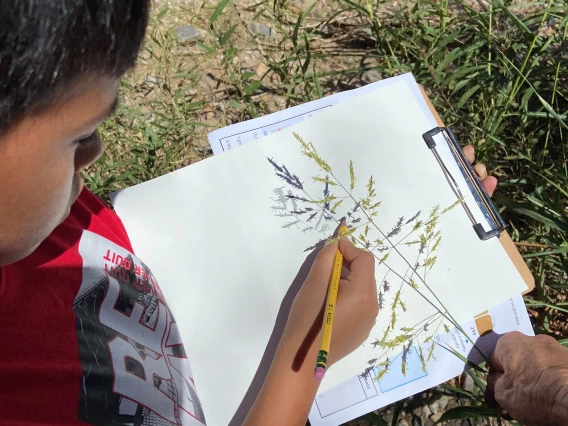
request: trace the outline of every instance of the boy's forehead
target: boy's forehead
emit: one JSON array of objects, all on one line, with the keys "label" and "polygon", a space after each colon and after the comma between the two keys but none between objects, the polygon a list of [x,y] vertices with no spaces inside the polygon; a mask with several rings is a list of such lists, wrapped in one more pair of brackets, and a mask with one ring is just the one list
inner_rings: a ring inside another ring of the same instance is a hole
[{"label": "boy's forehead", "polygon": [[62,94],[55,103],[43,107],[17,121],[2,138],[10,144],[11,139],[17,146],[21,140],[40,135],[44,141],[50,140],[63,142],[86,137],[95,130],[97,126],[111,114],[117,103],[117,91],[118,83],[117,79],[102,78],[97,80],[90,80]]},{"label": "boy's forehead", "polygon": [[118,102],[117,95],[118,79],[101,78],[97,80],[90,80],[71,90],[67,96],[62,96],[60,101],[50,109],[45,112],[58,121],[60,125],[65,125],[71,131],[79,131],[83,128],[93,127],[99,124],[112,114]]}]

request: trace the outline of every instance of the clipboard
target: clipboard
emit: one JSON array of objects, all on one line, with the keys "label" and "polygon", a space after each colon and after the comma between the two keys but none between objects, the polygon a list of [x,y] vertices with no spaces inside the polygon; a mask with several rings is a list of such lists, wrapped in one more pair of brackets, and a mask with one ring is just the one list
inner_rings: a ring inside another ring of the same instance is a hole
[{"label": "clipboard", "polygon": [[[427,104],[436,121],[438,127],[430,130],[423,135],[424,140],[440,164],[441,170],[446,176],[447,180],[459,200],[461,191],[471,191],[478,202],[483,205],[482,211],[486,220],[490,225],[489,229],[484,228],[473,215],[467,204],[462,201],[462,206],[472,221],[473,228],[481,240],[486,240],[497,237],[528,288],[522,292],[523,295],[532,291],[535,286],[535,280],[511,238],[506,230],[506,226],[495,206],[482,186],[473,169],[465,157],[457,140],[450,129],[446,127],[421,85],[418,85]],[[459,188],[443,164],[435,149],[435,138],[444,137],[446,140],[468,183],[469,188]]]}]

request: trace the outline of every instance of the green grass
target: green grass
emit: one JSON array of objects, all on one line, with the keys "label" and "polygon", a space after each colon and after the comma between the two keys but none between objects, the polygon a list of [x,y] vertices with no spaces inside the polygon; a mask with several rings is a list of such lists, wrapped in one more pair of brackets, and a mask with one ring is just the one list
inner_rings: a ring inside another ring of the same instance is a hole
[{"label": "green grass", "polygon": [[[480,158],[501,181],[496,200],[518,246],[536,278],[537,288],[526,298],[536,332],[568,337],[566,294],[568,287],[568,106],[568,5],[564,1],[504,2],[495,0],[482,7],[476,2],[454,1],[403,1],[398,10],[386,9],[383,3],[370,0],[336,0],[308,3],[302,8],[282,0],[260,1],[250,8],[224,0],[213,4],[155,9],[148,38],[137,69],[124,79],[121,89],[122,104],[115,118],[106,122],[102,132],[108,148],[102,160],[87,172],[87,183],[94,192],[103,196],[111,191],[153,178],[211,155],[205,136],[212,129],[273,111],[285,105],[293,105],[361,85],[361,79],[372,70],[385,78],[409,71],[424,85],[445,123],[451,126],[463,144],[473,144]],[[175,28],[189,22],[205,31],[204,39],[194,45],[181,45],[175,35]],[[460,396],[465,404],[481,405],[483,380],[476,376],[473,392],[460,392],[448,385],[437,390]],[[278,36],[270,39],[252,37],[245,26],[254,19],[274,27]],[[262,66],[245,69],[248,52],[258,50]],[[383,424],[377,419],[367,417],[371,424]]]}]

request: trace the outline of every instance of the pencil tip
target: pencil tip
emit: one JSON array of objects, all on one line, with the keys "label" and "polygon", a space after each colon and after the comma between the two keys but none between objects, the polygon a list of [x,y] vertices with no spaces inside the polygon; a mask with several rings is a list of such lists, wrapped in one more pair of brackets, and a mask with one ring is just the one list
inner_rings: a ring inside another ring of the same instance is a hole
[{"label": "pencil tip", "polygon": [[314,378],[317,380],[321,380],[324,378],[325,374],[325,369],[321,367],[316,367],[314,373]]}]

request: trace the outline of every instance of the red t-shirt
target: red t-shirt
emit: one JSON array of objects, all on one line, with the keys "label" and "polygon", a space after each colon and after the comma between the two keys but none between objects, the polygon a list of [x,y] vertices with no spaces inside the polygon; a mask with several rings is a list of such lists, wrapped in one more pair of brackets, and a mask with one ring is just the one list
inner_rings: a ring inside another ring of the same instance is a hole
[{"label": "red t-shirt", "polygon": [[203,425],[204,417],[195,389],[190,368],[173,316],[167,307],[155,278],[147,266],[135,257],[127,234],[118,216],[87,190],[83,190],[69,216],[32,255],[17,263],[0,268],[0,424],[19,425],[31,424],[164,425]]}]

